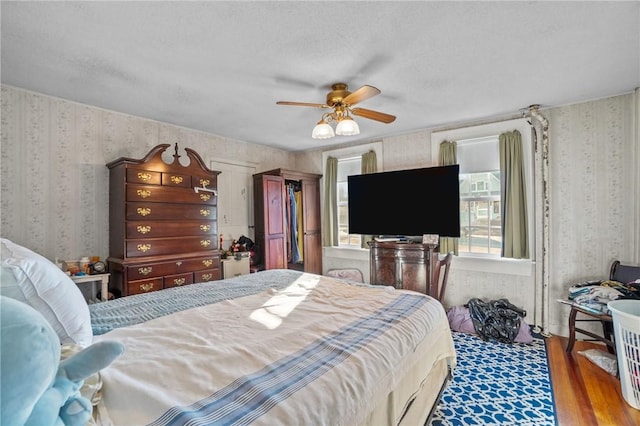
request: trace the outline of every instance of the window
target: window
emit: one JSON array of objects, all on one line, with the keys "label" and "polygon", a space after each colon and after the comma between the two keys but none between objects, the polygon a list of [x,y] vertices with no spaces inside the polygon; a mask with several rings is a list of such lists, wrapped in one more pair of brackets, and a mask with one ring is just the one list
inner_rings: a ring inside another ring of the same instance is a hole
[{"label": "window", "polygon": [[460,215],[461,235],[458,248],[459,253],[468,253],[500,255],[502,240],[500,209],[500,180],[498,143],[500,136],[496,134],[481,138],[457,140],[458,162],[460,166]]},{"label": "window", "polygon": [[477,173],[460,173],[460,204],[461,236],[459,242],[459,252],[500,254],[502,242],[500,208],[500,171]]},{"label": "window", "polygon": [[[460,166],[460,209],[461,235],[458,246],[459,255],[466,256],[500,257],[502,244],[501,191],[499,156],[499,134],[516,129],[521,132],[525,159],[525,166],[527,177],[527,211],[529,222],[529,235],[533,236],[534,217],[533,194],[533,156],[530,127],[524,118],[503,122],[432,133],[432,156],[437,159],[440,142],[446,140],[457,141],[457,159]],[[530,253],[534,253],[533,248],[534,238],[530,238]]]},{"label": "window", "polygon": [[377,170],[382,171],[382,142],[374,142],[355,146],[326,151],[323,152],[323,164],[326,164],[327,157],[331,156],[338,160],[337,180],[336,184],[337,208],[338,247],[343,248],[361,248],[361,236],[358,234],[349,234],[348,213],[348,176],[361,174],[362,155],[372,150],[376,152],[377,164]]},{"label": "window", "polygon": [[359,247],[361,243],[361,236],[357,234],[349,234],[348,231],[348,175],[361,175],[361,156],[339,159],[338,160],[337,187],[338,221],[338,234],[339,246],[355,246]]}]

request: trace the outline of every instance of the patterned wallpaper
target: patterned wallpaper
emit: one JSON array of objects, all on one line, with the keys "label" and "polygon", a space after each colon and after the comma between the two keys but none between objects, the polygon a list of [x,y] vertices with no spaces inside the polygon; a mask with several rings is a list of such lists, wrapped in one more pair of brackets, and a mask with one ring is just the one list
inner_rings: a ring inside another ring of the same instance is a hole
[{"label": "patterned wallpaper", "polygon": [[[96,255],[106,258],[108,254],[108,170],[104,164],[122,156],[141,158],[156,144],[167,143],[195,149],[206,162],[213,158],[250,161],[259,164],[259,171],[282,167],[322,173],[321,151],[294,154],[115,112],[100,109],[2,85],[0,235],[31,248],[49,258],[76,259],[84,255]],[[605,275],[613,258],[640,265],[640,185],[639,181],[640,139],[637,128],[640,122],[640,94],[630,94],[540,111],[550,122],[549,180],[550,184],[550,268],[549,297],[550,331],[566,335],[568,310],[554,300],[564,296],[569,283]],[[506,297],[516,304],[531,306],[536,285],[527,277],[486,272],[473,272],[452,268],[448,289],[450,304],[464,303],[470,296],[490,298]],[[430,131],[424,131],[382,139],[385,170],[431,165]],[[331,267],[330,259],[326,259],[324,269]],[[367,272],[368,262],[360,267]]]},{"label": "patterned wallpaper", "polygon": [[[221,137],[150,120],[67,101],[3,85],[1,95],[2,104],[0,234],[41,254],[50,259],[77,259],[82,256],[99,256],[104,259],[108,256],[108,170],[105,164],[120,157],[142,158],[154,146],[165,143],[172,144],[178,143],[183,160],[188,159],[182,149],[187,146],[199,153],[207,164],[212,158],[249,161],[259,164],[259,171],[280,167],[295,168],[295,156],[283,151]],[[164,152],[168,162],[172,161],[173,147]]]},{"label": "patterned wallpaper", "polygon": [[[636,249],[640,238],[638,202],[640,195],[640,183],[634,178],[640,163],[640,140],[635,127],[640,120],[639,111],[634,107],[636,95],[625,95],[550,110],[547,115],[550,122],[550,227],[551,243],[549,248],[550,258],[550,294],[552,302],[564,296],[569,283],[602,277],[606,278],[612,261],[616,259],[628,264],[640,264],[640,255]],[[558,327],[565,327],[568,319],[569,308],[555,310],[552,305],[550,323]]]}]

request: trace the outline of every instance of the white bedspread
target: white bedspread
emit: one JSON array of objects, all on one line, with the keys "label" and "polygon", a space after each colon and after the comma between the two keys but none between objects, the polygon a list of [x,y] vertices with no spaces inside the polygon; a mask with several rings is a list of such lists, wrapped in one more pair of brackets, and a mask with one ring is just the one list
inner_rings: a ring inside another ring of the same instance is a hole
[{"label": "white bedspread", "polygon": [[455,364],[455,352],[444,309],[436,300],[422,294],[385,287],[370,288],[346,284],[340,280],[311,274],[302,274],[297,281],[284,290],[273,290],[183,311],[97,336],[95,340],[119,340],[125,345],[125,353],[103,372],[103,404],[114,425],[174,424],[205,425],[221,424],[308,425],[355,425],[365,423],[373,410],[381,405],[404,376],[419,362],[431,365],[444,358]]}]

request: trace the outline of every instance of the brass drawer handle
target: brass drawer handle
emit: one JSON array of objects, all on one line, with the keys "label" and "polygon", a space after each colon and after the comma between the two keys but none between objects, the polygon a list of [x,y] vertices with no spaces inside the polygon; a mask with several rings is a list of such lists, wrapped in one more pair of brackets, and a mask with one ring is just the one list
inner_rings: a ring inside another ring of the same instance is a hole
[{"label": "brass drawer handle", "polygon": [[183,177],[179,176],[171,176],[170,180],[175,184],[179,184],[183,182]]},{"label": "brass drawer handle", "polygon": [[137,175],[138,179],[143,181],[147,181],[151,179],[151,175],[152,174],[148,173],[139,172]]},{"label": "brass drawer handle", "polygon": [[144,275],[146,276],[152,272],[152,267],[142,267],[138,269],[139,274]]},{"label": "brass drawer handle", "polygon": [[150,232],[151,230],[151,226],[137,226],[137,229],[138,233],[142,234],[146,234]]},{"label": "brass drawer handle", "polygon": [[209,267],[213,264],[213,260],[209,259],[205,259],[207,260],[203,260],[202,263],[205,267]]},{"label": "brass drawer handle", "polygon": [[149,190],[138,190],[136,191],[138,196],[144,199],[145,198],[149,198],[147,197],[151,196],[151,191]]},{"label": "brass drawer handle", "polygon": [[210,184],[210,180],[206,179],[201,179],[199,180],[200,186],[206,187]]},{"label": "brass drawer handle", "polygon": [[152,283],[143,283],[145,284],[140,284],[140,290],[144,292],[147,292],[154,288],[154,284]]},{"label": "brass drawer handle", "polygon": [[211,241],[209,240],[202,240],[201,239],[200,244],[203,247],[207,247],[211,245]]},{"label": "brass drawer handle", "polygon": [[210,281],[213,276],[213,274],[211,273],[205,273],[207,274],[202,274],[202,279],[206,281]]},{"label": "brass drawer handle", "polygon": [[143,217],[148,215],[151,214],[151,209],[149,208],[137,208],[137,210],[136,210],[139,215],[143,216]]},{"label": "brass drawer handle", "polygon": [[199,194],[200,197],[202,201],[208,201],[211,197],[211,195],[209,194]]},{"label": "brass drawer handle", "polygon": [[151,244],[138,244],[137,247],[138,251],[145,252],[146,252],[151,249]]},{"label": "brass drawer handle", "polygon": [[200,225],[200,229],[204,232],[208,232],[211,228],[211,226],[210,225],[206,225],[202,224],[204,225]]},{"label": "brass drawer handle", "polygon": [[206,209],[201,209],[200,212],[201,215],[206,217],[210,215],[210,210]]},{"label": "brass drawer handle", "polygon": [[183,262],[182,261],[178,261],[174,263],[177,264],[175,265],[179,267],[181,266]]},{"label": "brass drawer handle", "polygon": [[182,277],[184,278],[178,278],[174,279],[174,284],[178,286],[185,284],[186,280],[186,278]]}]

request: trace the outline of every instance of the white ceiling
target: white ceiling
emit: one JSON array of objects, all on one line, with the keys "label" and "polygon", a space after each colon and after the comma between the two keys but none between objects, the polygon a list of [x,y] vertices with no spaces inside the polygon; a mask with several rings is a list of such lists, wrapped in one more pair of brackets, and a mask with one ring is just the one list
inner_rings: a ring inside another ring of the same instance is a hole
[{"label": "white ceiling", "polygon": [[[177,1],[173,2],[15,2],[1,1],[1,78],[3,84],[240,140],[296,151],[380,138],[447,124],[516,113],[534,103],[543,108],[573,103],[629,92],[640,85],[640,2],[481,2],[270,2]],[[341,136],[321,141],[311,139],[311,131],[324,109],[275,105],[278,100],[323,103],[332,83],[345,81],[352,91],[364,84],[374,85],[383,92],[357,106],[398,116],[395,122],[387,125],[356,116],[362,133],[356,137]]]}]

